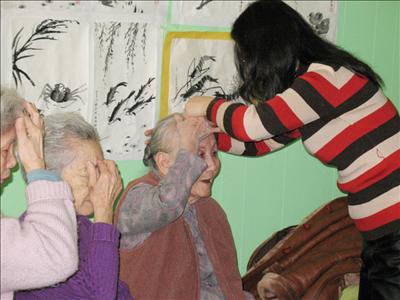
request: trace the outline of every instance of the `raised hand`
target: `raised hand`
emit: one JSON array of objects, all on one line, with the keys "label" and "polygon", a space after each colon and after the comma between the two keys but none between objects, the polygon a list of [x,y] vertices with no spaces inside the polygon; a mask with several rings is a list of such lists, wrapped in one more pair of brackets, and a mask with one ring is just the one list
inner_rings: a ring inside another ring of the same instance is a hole
[{"label": "raised hand", "polygon": [[218,128],[213,127],[202,117],[175,116],[177,130],[179,134],[180,138],[180,148],[182,148],[197,154],[198,146],[200,141],[209,135],[215,132],[221,132]]},{"label": "raised hand", "polygon": [[205,117],[206,115],[207,110],[208,106],[210,103],[214,98],[215,97],[207,96],[196,96],[192,97],[186,102],[184,110],[185,115],[195,117]]},{"label": "raised hand", "polygon": [[43,151],[43,146],[44,124],[43,120],[35,106],[32,103],[24,102],[25,113],[22,117],[18,118],[15,124],[17,139],[18,151],[18,155],[24,168],[27,173],[36,169],[44,169],[45,167]]},{"label": "raised hand", "polygon": [[90,199],[93,205],[95,222],[100,222],[112,224],[113,220],[113,207],[114,203],[122,189],[122,181],[119,173],[114,161],[108,160],[103,161],[99,160],[95,166],[92,162],[87,162],[87,167],[89,179]]}]

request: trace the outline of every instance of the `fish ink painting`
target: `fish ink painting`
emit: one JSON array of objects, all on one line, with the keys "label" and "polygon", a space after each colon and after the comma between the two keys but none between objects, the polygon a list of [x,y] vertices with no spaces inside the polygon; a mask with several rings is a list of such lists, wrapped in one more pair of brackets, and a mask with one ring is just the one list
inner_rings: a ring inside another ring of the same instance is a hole
[{"label": "fish ink painting", "polygon": [[11,71],[12,81],[19,93],[32,101],[44,115],[55,112],[72,111],[80,113],[85,117],[87,112],[89,73],[87,63],[89,55],[88,36],[88,24],[74,19],[55,19],[49,18],[45,19],[35,18],[20,18],[12,19],[11,25],[12,41],[10,47],[12,56],[11,61],[12,67]]},{"label": "fish ink painting", "polygon": [[154,24],[143,22],[125,22],[109,21],[107,22],[96,22],[94,28],[95,43],[94,47],[95,53],[95,96],[91,119],[99,133],[106,158],[117,160],[138,159],[143,158],[144,142],[144,131],[154,125],[155,121],[157,89],[157,28]]},{"label": "fish ink painting", "polygon": [[[126,118],[130,116],[135,116],[149,104],[155,99],[154,94],[149,94],[150,87],[155,78],[153,76],[144,84],[138,89],[129,91],[129,94],[118,101],[116,100],[117,90],[118,88],[127,87],[127,82],[121,82],[114,86],[112,86],[107,94],[105,105],[109,108],[111,112],[107,119],[109,125],[110,125],[117,121],[122,123],[122,118]],[[114,102],[116,104],[111,104]]]}]

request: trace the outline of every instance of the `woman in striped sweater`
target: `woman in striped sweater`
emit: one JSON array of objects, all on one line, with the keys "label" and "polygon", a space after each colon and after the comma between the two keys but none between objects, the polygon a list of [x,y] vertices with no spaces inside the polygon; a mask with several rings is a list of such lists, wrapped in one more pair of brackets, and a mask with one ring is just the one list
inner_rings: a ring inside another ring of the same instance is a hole
[{"label": "woman in striped sweater", "polygon": [[381,89],[382,80],[369,66],[345,51],[319,37],[297,12],[281,1],[258,1],[249,6],[234,23],[231,34],[235,42],[235,52],[238,70],[243,83],[240,89],[241,95],[251,104],[245,105],[211,97],[194,97],[186,103],[185,112],[192,116],[205,116],[223,131],[218,136],[218,145],[220,150],[240,155],[259,156],[280,148],[300,138],[308,152],[325,164],[338,168],[338,187],[348,195],[349,213],[364,238],[363,267],[361,272],[360,299],[398,299],[400,295],[400,120],[397,110]]}]

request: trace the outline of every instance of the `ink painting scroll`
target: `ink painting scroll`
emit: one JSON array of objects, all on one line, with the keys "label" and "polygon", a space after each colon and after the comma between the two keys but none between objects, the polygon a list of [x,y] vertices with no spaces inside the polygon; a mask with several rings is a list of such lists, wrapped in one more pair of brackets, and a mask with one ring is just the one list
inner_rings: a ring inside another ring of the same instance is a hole
[{"label": "ink painting scroll", "polygon": [[[211,26],[227,28],[229,30],[238,16],[246,9],[248,5],[255,1],[249,0],[189,0],[187,1],[173,1],[172,18],[172,24],[206,26]],[[338,6],[336,0],[303,1],[295,1],[283,1],[301,14],[304,18],[314,28],[317,33],[335,43],[336,38],[337,16]]]},{"label": "ink painting scroll", "polygon": [[96,13],[109,13],[122,12],[126,14],[142,14],[155,15],[153,14],[165,15],[167,11],[168,5],[168,1],[150,0],[143,0],[139,1],[129,0],[82,0],[28,0],[23,1],[13,0],[11,1],[1,1],[1,8],[6,9],[17,9],[21,11],[26,11],[26,12],[39,9],[43,11],[52,12],[80,11],[84,10]]},{"label": "ink painting scroll", "polygon": [[158,109],[158,105],[161,44],[159,40],[162,17],[167,5],[158,1],[22,1],[2,2],[1,50],[1,66],[2,84],[15,87],[22,96],[36,105],[44,115],[59,112],[77,112],[98,129],[106,159],[120,160],[142,159],[144,146],[144,130],[155,125]]},{"label": "ink painting scroll", "polygon": [[63,111],[73,111],[86,115],[88,111],[88,93],[89,71],[87,64],[89,57],[89,24],[76,19],[24,17],[25,18],[13,18],[11,22],[11,35],[12,39],[11,48],[12,82],[22,96],[35,104],[42,113],[46,115],[51,113]]},{"label": "ink painting scroll", "polygon": [[193,96],[200,95],[218,96],[233,100],[238,100],[237,89],[238,85],[233,53],[233,43],[228,32],[169,32],[165,40],[164,46],[163,59],[161,102],[161,117],[173,112],[182,112],[185,104],[188,99]]},{"label": "ink painting scroll", "polygon": [[102,145],[106,156],[117,160],[132,159],[139,159],[143,158],[144,142],[144,131],[154,125],[156,116],[157,96],[157,87],[158,81],[157,77],[158,51],[158,28],[155,23],[145,22],[112,21],[108,22],[95,22],[94,27],[95,34],[94,75],[95,94],[92,120],[102,139]]}]

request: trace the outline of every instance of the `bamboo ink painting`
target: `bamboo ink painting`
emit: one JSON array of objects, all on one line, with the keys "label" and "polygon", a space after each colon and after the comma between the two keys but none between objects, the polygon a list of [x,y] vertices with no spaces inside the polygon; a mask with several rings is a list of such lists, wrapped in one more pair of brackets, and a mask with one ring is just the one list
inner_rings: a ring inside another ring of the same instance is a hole
[{"label": "bamboo ink painting", "polygon": [[155,121],[157,86],[156,74],[157,70],[157,27],[152,24],[144,22],[122,22],[113,21],[109,22],[96,22],[94,27],[95,33],[95,99],[92,118],[94,124],[99,132],[106,158],[122,160],[127,159],[139,159],[143,157],[145,130],[152,127]]}]

